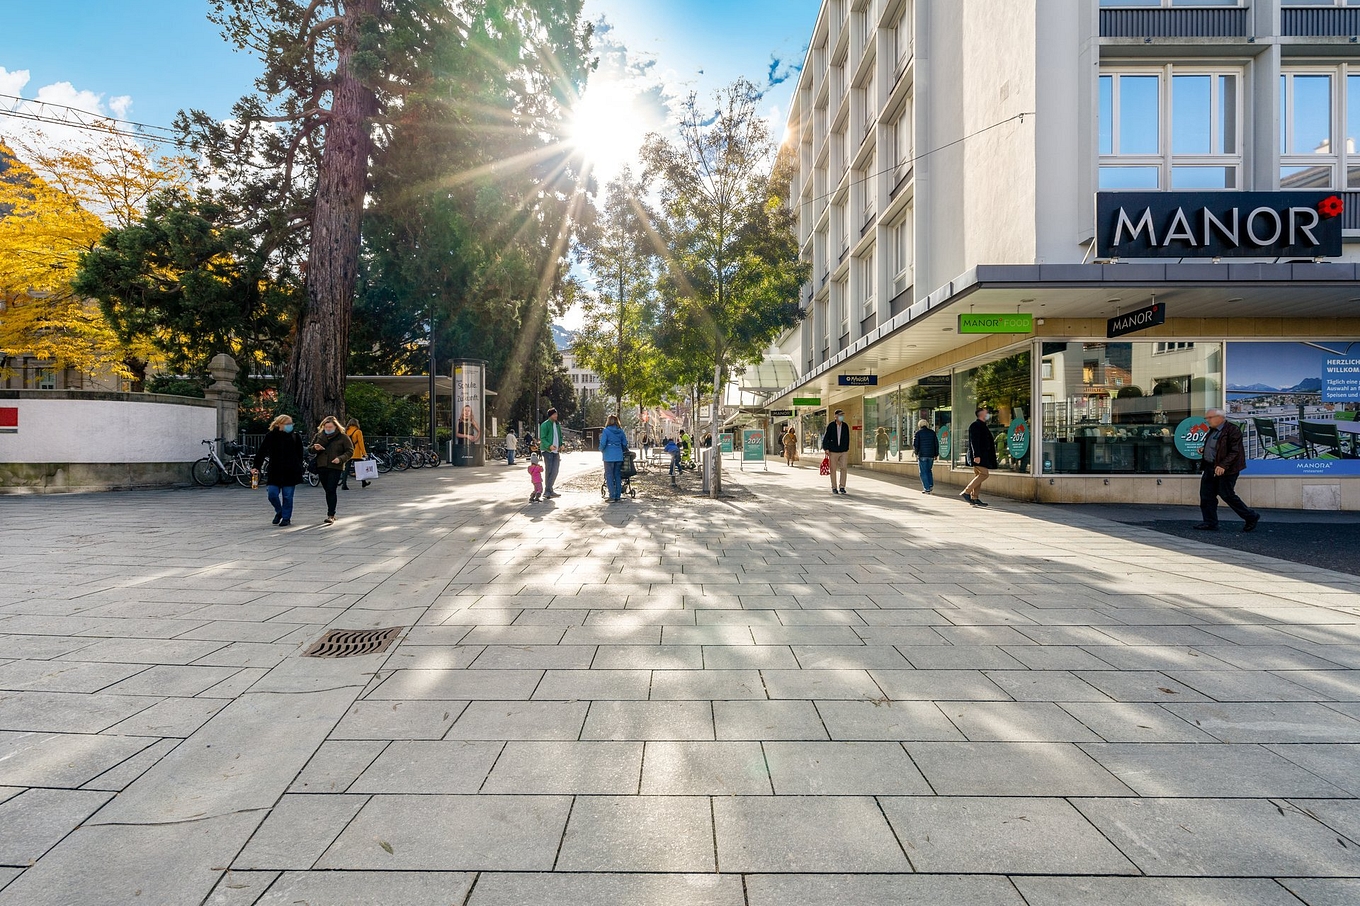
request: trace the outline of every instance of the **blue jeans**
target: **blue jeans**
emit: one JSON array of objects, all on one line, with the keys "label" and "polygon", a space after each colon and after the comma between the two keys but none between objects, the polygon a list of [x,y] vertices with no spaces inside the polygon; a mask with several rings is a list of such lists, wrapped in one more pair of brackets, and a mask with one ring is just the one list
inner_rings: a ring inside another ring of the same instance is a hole
[{"label": "blue jeans", "polygon": [[918,459],[919,471],[923,490],[928,491],[933,490],[934,481],[933,478],[933,469],[934,457],[922,457]]},{"label": "blue jeans", "polygon": [[681,454],[677,452],[670,455],[670,463],[669,474],[673,476],[682,469],[680,468]]},{"label": "blue jeans", "polygon": [[285,520],[291,519],[293,508],[295,486],[289,486],[267,485],[267,492],[268,499],[278,515]]},{"label": "blue jeans", "polygon": [[545,472],[545,494],[554,494],[554,486],[560,467],[560,454],[555,452],[544,452],[543,457]]},{"label": "blue jeans", "polygon": [[506,453],[507,459],[507,464],[513,467],[516,453],[516,450],[507,449]]},{"label": "blue jeans", "polygon": [[603,464],[605,477],[610,499],[617,500],[621,499],[622,471],[623,461],[605,461]]}]

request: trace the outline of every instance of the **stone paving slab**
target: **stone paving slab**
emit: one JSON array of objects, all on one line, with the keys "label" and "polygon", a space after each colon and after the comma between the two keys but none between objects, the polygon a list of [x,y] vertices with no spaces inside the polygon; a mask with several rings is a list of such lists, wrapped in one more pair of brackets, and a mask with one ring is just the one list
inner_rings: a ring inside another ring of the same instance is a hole
[{"label": "stone paving slab", "polygon": [[[1360,866],[1360,601],[1350,576],[1187,541],[1171,550],[1145,530],[1074,511],[997,501],[986,512],[917,494],[908,484],[855,472],[853,495],[829,503],[813,470],[777,468],[739,478],[751,493],[715,506],[682,497],[603,507],[593,493],[571,492],[544,508],[523,504],[522,473],[491,468],[411,472],[344,495],[337,525],[315,525],[319,494],[301,488],[297,529],[274,529],[259,494],[223,489],[7,500],[7,557],[0,565],[0,864],[0,903],[150,903],[251,906],[257,903],[749,906],[848,903],[1084,904],[1355,903]],[[404,626],[388,652],[344,660],[300,659],[300,650],[329,627]],[[568,456],[568,473],[583,477],[595,460]]]}]

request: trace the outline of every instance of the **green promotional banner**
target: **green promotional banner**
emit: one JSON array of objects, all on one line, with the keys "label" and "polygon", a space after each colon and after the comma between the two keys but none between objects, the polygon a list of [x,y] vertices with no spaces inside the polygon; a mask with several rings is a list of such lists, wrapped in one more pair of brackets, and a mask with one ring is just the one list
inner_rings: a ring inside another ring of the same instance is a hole
[{"label": "green promotional banner", "polygon": [[734,436],[730,433],[724,433],[720,435],[720,449],[722,453],[730,453],[734,452]]},{"label": "green promotional banner", "polygon": [[1210,430],[1204,416],[1193,416],[1180,421],[1174,433],[1174,443],[1178,451],[1187,459],[1196,460],[1202,459],[1204,444]]},{"label": "green promotional banner", "polygon": [[796,407],[809,406],[817,407],[821,405],[821,397],[794,397],[791,404]]},{"label": "green promotional banner", "polygon": [[742,431],[743,441],[743,462],[762,462],[765,458],[765,434],[763,430],[755,429],[746,429]]},{"label": "green promotional banner", "polygon": [[1017,418],[1013,420],[1008,429],[1007,436],[1007,445],[1011,457],[1016,460],[1022,459],[1027,455],[1030,445],[1030,437],[1027,423],[1022,419]]},{"label": "green promotional banner", "polygon": [[1014,313],[1008,314],[995,313],[991,314],[960,314],[958,318],[958,334],[1025,334],[1033,332],[1033,315]]}]

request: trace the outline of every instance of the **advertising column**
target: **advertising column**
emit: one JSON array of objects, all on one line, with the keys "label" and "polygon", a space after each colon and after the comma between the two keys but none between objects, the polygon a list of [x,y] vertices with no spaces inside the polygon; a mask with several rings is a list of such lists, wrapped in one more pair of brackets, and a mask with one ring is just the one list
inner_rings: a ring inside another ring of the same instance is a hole
[{"label": "advertising column", "polygon": [[479,466],[485,464],[485,447],[484,426],[485,422],[484,395],[485,362],[480,360],[456,360],[453,364],[454,427],[452,464],[456,466]]}]

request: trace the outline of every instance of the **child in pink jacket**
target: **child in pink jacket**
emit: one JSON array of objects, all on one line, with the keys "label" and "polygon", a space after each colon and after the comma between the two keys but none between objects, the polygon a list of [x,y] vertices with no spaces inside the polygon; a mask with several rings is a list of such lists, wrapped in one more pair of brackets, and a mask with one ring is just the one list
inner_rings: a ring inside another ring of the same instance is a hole
[{"label": "child in pink jacket", "polygon": [[533,491],[529,498],[529,502],[538,502],[541,498],[543,491],[543,481],[544,469],[540,462],[540,457],[538,453],[532,453],[530,460],[530,464],[528,470],[533,486]]}]

